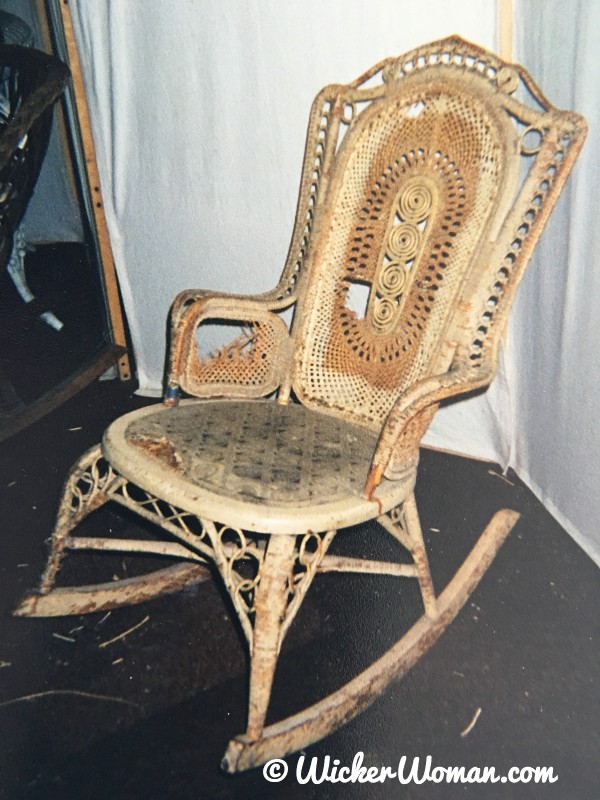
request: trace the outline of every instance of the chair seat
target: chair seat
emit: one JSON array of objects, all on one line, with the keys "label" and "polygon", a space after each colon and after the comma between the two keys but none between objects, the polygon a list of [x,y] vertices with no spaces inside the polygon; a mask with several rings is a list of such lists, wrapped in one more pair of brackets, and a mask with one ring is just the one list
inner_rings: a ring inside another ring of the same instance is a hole
[{"label": "chair seat", "polygon": [[290,533],[337,528],[371,519],[399,504],[413,488],[417,461],[408,464],[406,472],[399,480],[384,481],[373,501],[365,500],[363,491],[377,441],[377,435],[365,428],[296,404],[280,405],[271,401],[246,401],[212,400],[183,402],[176,409],[159,405],[126,414],[107,429],[103,442],[104,455],[113,467],[130,481],[161,498],[192,513],[244,529],[269,533]]}]

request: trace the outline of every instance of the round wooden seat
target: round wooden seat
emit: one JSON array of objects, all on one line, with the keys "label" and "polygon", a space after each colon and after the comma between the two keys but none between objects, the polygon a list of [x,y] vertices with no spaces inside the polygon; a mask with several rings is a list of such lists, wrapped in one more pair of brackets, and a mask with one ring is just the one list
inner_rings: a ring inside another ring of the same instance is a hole
[{"label": "round wooden seat", "polygon": [[105,456],[115,469],[137,485],[193,513],[249,530],[272,533],[292,533],[309,529],[324,530],[361,522],[372,518],[380,505],[382,513],[398,504],[414,486],[416,459],[407,466],[406,473],[398,480],[384,482],[372,501],[365,499],[363,492],[378,437],[368,429],[295,404],[280,405],[269,401],[218,401],[192,401],[173,408],[156,405],[124,415],[107,429],[102,443]]}]

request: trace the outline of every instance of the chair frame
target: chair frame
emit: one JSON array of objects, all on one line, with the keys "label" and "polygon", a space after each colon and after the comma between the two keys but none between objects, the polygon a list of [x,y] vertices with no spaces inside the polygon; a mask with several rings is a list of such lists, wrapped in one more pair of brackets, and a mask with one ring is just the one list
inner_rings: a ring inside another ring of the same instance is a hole
[{"label": "chair frame", "polygon": [[[274,514],[254,515],[244,504],[227,511],[214,493],[199,487],[192,498],[176,475],[177,455],[167,440],[143,440],[124,448],[126,426],[145,415],[146,409],[126,416],[109,427],[102,444],[86,453],[70,472],[61,501],[48,564],[38,591],[26,597],[16,613],[23,616],[78,614],[146,600],[208,578],[207,562],[216,565],[238,615],[251,655],[248,722],[246,732],[231,740],[222,767],[231,772],[247,769],[310,745],[351,719],[418,660],[459,612],[520,515],[506,508],[496,513],[456,575],[438,596],[434,590],[414,495],[419,442],[442,400],[486,387],[494,376],[499,342],[514,294],[528,259],[582,145],[587,128],[579,115],[554,109],[525,71],[456,36],[379,63],[351,84],[326,86],[316,98],[311,111],[295,228],[285,270],[275,290],[251,298],[197,290],[180,293],[172,306],[169,360],[164,406],[178,407],[182,390],[200,399],[182,404],[215,403],[214,397],[236,398],[252,403],[274,402],[260,399],[277,391],[277,404],[288,405],[293,395],[310,407],[312,401],[298,376],[307,313],[302,305],[313,289],[306,275],[323,245],[328,219],[322,208],[337,179],[334,166],[357,116],[356,109],[401,89],[404,81],[428,80],[443,74],[466,82],[475,94],[494,99],[501,111],[521,125],[520,153],[536,159],[517,191],[518,174],[507,180],[517,197],[501,197],[477,254],[477,263],[487,265],[469,274],[430,373],[397,396],[382,424],[335,409],[325,410],[379,435],[362,497],[347,507],[330,505],[308,525],[305,510],[284,520]],[[268,726],[265,721],[280,645],[316,573],[333,571],[373,573],[417,579],[425,613],[393,647],[353,680],[306,710]],[[58,588],[55,581],[65,552],[84,550],[151,553],[175,558],[183,563],[135,579],[76,588]],[[169,532],[169,541],[144,541],[71,535],[74,529],[87,515],[110,500],[126,507]],[[336,530],[371,519],[376,521],[413,558],[410,564],[375,561],[328,554]],[[199,357],[195,334],[202,322],[216,320],[245,321],[249,331],[206,360]],[[301,309],[290,334],[278,314],[296,302]],[[170,463],[173,470],[147,470],[149,455]],[[536,107],[530,108],[512,96],[518,86],[524,87]],[[533,148],[530,141],[532,130],[540,135]],[[248,352],[265,354],[259,364]],[[231,370],[242,377],[233,382]]]}]

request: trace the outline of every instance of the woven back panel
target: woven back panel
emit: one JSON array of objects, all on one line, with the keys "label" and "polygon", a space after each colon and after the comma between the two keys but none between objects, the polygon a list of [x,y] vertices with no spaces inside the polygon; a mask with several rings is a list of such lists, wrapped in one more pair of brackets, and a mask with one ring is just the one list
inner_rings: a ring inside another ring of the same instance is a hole
[{"label": "woven back panel", "polygon": [[[294,388],[301,401],[364,423],[379,426],[400,393],[417,380],[442,367],[444,334],[461,285],[482,242],[490,232],[514,192],[517,139],[508,122],[469,78],[461,81],[446,77],[424,81],[420,76],[403,81],[402,91],[390,91],[363,110],[351,124],[335,159],[327,195],[317,213],[320,223],[308,269],[307,286],[297,328],[298,352]],[[362,287],[363,308],[352,302],[356,286]]]}]

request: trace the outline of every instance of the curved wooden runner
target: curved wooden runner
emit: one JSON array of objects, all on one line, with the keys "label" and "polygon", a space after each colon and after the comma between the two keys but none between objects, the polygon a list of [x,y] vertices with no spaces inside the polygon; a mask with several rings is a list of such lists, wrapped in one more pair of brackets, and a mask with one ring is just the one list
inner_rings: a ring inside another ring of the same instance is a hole
[{"label": "curved wooden runner", "polygon": [[261,737],[253,742],[246,734],[231,739],[222,762],[223,769],[229,772],[238,772],[258,766],[274,757],[282,758],[321,739],[347,722],[371,704],[382,692],[389,683],[405,674],[433,644],[458,613],[476,586],[520,516],[517,512],[504,509],[495,514],[465,561],[437,600],[437,615],[434,619],[423,615],[396,644],[374,663],[351,681],[321,701],[296,714],[265,728]]},{"label": "curved wooden runner", "polygon": [[87,613],[110,610],[123,605],[132,605],[180,590],[186,586],[206,580],[210,575],[210,570],[202,565],[194,564],[179,564],[136,577],[110,582],[79,587],[70,587],[54,589],[46,594],[33,593],[27,596],[18,608],[13,612],[15,616],[45,617]]}]

